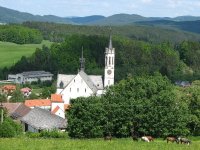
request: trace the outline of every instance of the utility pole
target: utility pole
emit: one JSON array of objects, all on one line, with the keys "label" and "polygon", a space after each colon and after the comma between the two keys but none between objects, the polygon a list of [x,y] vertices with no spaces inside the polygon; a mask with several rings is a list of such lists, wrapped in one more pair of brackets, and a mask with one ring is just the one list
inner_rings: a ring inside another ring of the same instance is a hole
[{"label": "utility pole", "polygon": [[4,114],[3,109],[2,100],[1,102],[1,106],[0,104],[1,112],[1,125],[3,122],[3,112]]}]

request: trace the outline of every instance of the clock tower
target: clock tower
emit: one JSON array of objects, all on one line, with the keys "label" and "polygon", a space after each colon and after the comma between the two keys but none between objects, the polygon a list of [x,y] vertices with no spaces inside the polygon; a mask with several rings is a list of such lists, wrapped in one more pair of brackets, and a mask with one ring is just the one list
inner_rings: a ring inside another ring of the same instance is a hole
[{"label": "clock tower", "polygon": [[114,85],[114,74],[115,58],[115,48],[112,47],[112,37],[110,33],[110,37],[109,44],[108,48],[105,49],[105,65],[104,80],[104,87],[107,87],[111,85]]}]

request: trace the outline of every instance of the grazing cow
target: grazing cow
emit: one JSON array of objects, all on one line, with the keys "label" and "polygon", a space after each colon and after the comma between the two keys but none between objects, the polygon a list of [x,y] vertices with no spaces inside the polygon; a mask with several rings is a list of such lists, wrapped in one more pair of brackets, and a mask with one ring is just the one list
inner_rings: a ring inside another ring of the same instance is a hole
[{"label": "grazing cow", "polygon": [[111,142],[112,136],[110,132],[107,136],[104,136],[104,140],[110,140]]},{"label": "grazing cow", "polygon": [[150,142],[148,138],[145,136],[143,136],[142,138],[141,136],[141,140],[145,142]]},{"label": "grazing cow", "polygon": [[167,143],[172,142],[173,144],[176,140],[177,143],[177,139],[174,137],[167,137],[163,140],[167,140]]},{"label": "grazing cow", "polygon": [[149,141],[154,141],[154,138],[151,136],[144,136],[147,137]]},{"label": "grazing cow", "polygon": [[179,136],[178,140],[181,144],[185,144],[190,145],[191,143],[191,141],[186,138],[180,138]]},{"label": "grazing cow", "polygon": [[134,127],[132,127],[131,130],[131,136],[133,140],[134,141],[138,141],[139,138],[137,132],[134,131]]}]

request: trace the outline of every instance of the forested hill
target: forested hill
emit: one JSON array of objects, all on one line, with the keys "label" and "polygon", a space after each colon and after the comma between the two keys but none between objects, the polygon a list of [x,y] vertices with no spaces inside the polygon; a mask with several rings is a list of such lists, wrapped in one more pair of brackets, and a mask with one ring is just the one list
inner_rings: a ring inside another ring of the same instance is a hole
[{"label": "forested hill", "polygon": [[[118,36],[126,37],[126,38],[149,42],[154,43],[170,42],[171,43],[180,43],[180,42],[189,40],[190,41],[200,41],[200,35],[187,32],[185,32],[173,29],[169,29],[157,27],[147,26],[132,25],[128,25],[126,26],[112,26],[112,34]],[[32,22],[27,22],[23,24],[24,26],[40,30],[42,32],[43,36],[46,40],[54,41],[55,42],[59,42],[63,41],[65,37],[70,35],[73,34],[94,35],[100,35],[107,36],[109,31],[109,27],[107,26],[86,26],[74,25],[58,24],[52,23]]]},{"label": "forested hill", "polygon": [[[179,16],[174,18],[164,17],[146,17],[135,14],[115,14],[111,16],[106,17],[99,15],[95,15],[83,17],[60,17],[52,15],[46,15],[42,16],[38,15],[33,15],[29,13],[21,12],[14,10],[2,7],[0,7],[0,23],[22,23],[28,21],[29,21],[50,22],[68,24],[85,25],[98,25],[103,26],[105,25],[110,26],[129,25],[138,22],[144,22],[140,24],[142,24],[149,25],[147,26],[154,24],[152,25],[163,27],[169,27],[169,23],[170,23],[170,27],[172,27],[176,29],[180,29],[184,31],[188,31],[196,33],[200,33],[199,24],[200,17],[190,16]],[[70,16],[70,14],[65,14],[66,16]],[[166,21],[170,21],[167,24],[166,23],[165,25]],[[163,22],[161,26],[161,24],[162,20]]]},{"label": "forested hill", "polygon": [[63,18],[51,15],[42,16],[38,15],[33,15],[29,13],[21,12],[14,10],[6,8],[0,6],[0,23],[21,23],[27,21],[37,21],[48,22],[65,23],[72,23],[71,21],[66,18]]},{"label": "forested hill", "polygon": [[145,21],[137,22],[134,24],[143,25],[152,26],[156,27],[160,27],[171,28],[178,29],[190,32],[199,33],[200,33],[200,20],[194,21],[185,21],[179,22],[167,20],[158,20],[154,21]]}]

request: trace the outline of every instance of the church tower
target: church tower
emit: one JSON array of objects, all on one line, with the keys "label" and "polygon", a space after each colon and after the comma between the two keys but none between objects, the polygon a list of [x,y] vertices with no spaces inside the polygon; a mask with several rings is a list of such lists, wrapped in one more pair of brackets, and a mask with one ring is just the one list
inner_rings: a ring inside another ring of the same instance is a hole
[{"label": "church tower", "polygon": [[109,86],[114,85],[114,75],[115,59],[115,48],[113,48],[112,43],[112,37],[110,33],[110,37],[109,44],[108,48],[105,49],[105,65],[104,80],[104,87],[108,87]]}]

